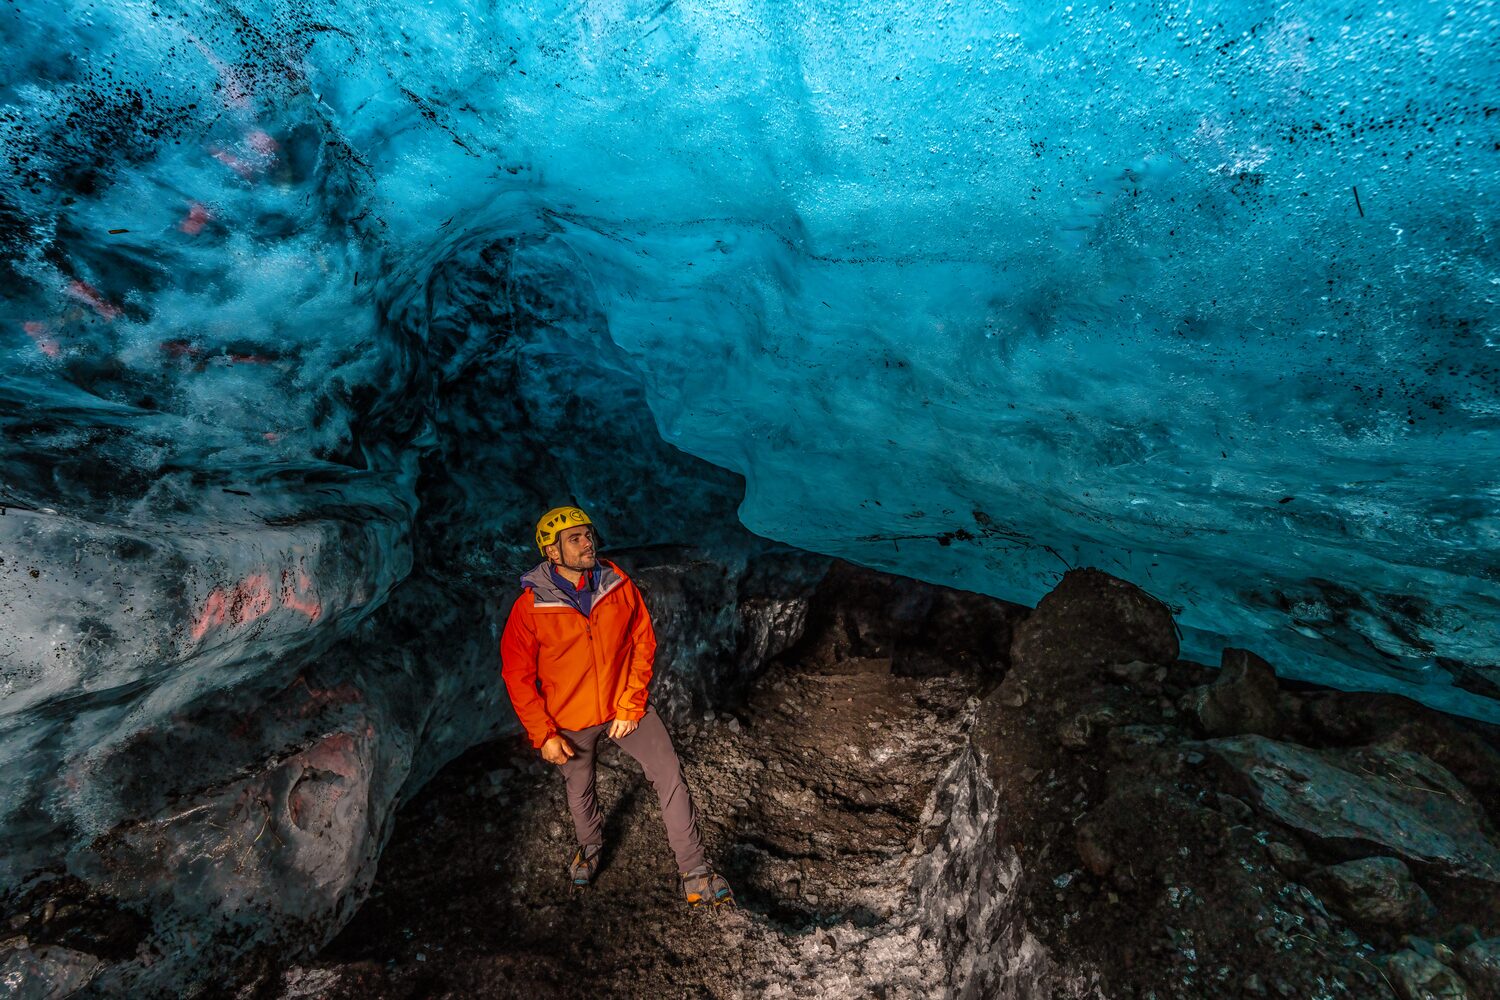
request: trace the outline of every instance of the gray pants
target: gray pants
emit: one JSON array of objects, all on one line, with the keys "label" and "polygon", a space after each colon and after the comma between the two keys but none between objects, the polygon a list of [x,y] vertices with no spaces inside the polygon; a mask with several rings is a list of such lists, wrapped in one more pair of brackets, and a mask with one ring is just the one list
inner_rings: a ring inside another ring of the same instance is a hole
[{"label": "gray pants", "polygon": [[[698,830],[696,809],[684,781],[678,759],[665,726],[653,708],[649,708],[636,729],[615,742],[641,765],[643,772],[656,791],[670,845],[675,855],[679,872],[686,873],[704,865],[704,852]],[[560,731],[576,750],[576,755],[560,767],[566,783],[567,797],[579,843],[583,846],[603,845],[603,818],[596,799],[595,762],[597,744],[609,727],[608,722],[579,731]]]}]

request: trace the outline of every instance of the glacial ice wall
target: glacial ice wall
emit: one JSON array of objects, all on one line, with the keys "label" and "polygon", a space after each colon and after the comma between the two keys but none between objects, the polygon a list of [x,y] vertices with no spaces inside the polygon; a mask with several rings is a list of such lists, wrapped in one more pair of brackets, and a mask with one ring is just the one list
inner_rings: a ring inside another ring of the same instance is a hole
[{"label": "glacial ice wall", "polygon": [[[121,740],[195,699],[351,633],[416,566],[437,580],[499,576],[525,555],[524,526],[553,482],[606,505],[632,541],[701,542],[737,473],[746,483],[739,519],[762,537],[1032,604],[1068,565],[1094,565],[1137,582],[1178,611],[1189,656],[1228,642],[1260,650],[1289,675],[1402,691],[1449,710],[1497,718],[1493,684],[1500,651],[1495,213],[1500,25],[1494,3],[1340,6],[1178,2],[1051,5],[697,2],[245,4],[140,1],[0,9],[0,142],[6,155],[0,197],[0,504],[0,741],[7,760]],[[677,448],[728,471],[662,477],[657,460]],[[650,409],[654,427],[615,420],[621,391]]]},{"label": "glacial ice wall", "polygon": [[536,512],[568,496],[591,507],[613,545],[641,552],[683,646],[665,660],[671,705],[710,698],[737,627],[714,600],[777,600],[799,571],[753,569],[760,537],[1030,604],[1069,566],[1093,565],[1142,585],[1177,613],[1187,655],[1215,662],[1220,644],[1254,648],[1291,676],[1400,691],[1447,710],[1500,719],[1500,562],[1496,212],[1500,149],[1500,23],[1495,4],[1080,3],[1051,5],[589,0],[565,4],[111,1],[0,7],[0,892],[66,873],[97,906],[149,916],[151,929],[78,946],[121,962],[99,982],[177,988],[265,948],[323,941],[362,895],[398,799],[460,748],[502,726],[491,653]]}]

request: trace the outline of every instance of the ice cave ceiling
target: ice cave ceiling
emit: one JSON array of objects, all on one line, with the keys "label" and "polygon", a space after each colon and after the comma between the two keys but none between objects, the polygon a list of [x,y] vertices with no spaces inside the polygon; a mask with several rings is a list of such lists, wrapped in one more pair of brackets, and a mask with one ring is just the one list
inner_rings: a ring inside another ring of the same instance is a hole
[{"label": "ice cave ceiling", "polygon": [[[1093,565],[1138,583],[1178,612],[1187,655],[1213,662],[1226,642],[1260,651],[1288,676],[1404,692],[1451,711],[1496,719],[1500,655],[1500,343],[1497,339],[1500,22],[1495,4],[1178,2],[1041,4],[692,0],[537,3],[118,2],[0,7],[0,271],[5,306],[0,334],[0,691],[9,739],[85,705],[104,713],[72,745],[128,729],[127,692],[178,704],[313,635],[341,635],[418,565],[438,576],[505,574],[526,559],[529,520],[568,492],[633,544],[700,541],[726,502],[758,536],[1030,604],[1069,566]],[[428,510],[448,522],[439,545],[416,530]]]}]

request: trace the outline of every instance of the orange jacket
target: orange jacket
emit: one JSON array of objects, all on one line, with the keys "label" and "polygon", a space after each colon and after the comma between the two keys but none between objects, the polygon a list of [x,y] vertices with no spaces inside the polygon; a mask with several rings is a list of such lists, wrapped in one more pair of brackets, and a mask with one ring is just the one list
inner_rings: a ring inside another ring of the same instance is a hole
[{"label": "orange jacket", "polygon": [[545,561],[521,578],[526,589],[515,601],[501,638],[502,677],[517,714],[534,747],[539,747],[560,729],[580,730],[616,719],[639,720],[646,713],[647,685],[652,675],[656,643],[650,617],[638,588],[615,564],[600,559],[598,586],[587,618],[561,595]]}]

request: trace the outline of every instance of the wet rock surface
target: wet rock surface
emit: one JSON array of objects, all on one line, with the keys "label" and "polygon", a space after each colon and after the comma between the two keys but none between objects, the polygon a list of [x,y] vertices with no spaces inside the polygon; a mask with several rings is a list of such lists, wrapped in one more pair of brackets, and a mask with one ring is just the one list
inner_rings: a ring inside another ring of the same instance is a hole
[{"label": "wet rock surface", "polygon": [[1464,983],[1453,971],[1435,958],[1412,949],[1403,949],[1390,957],[1385,965],[1390,983],[1401,1000],[1466,1000],[1469,994]]}]

